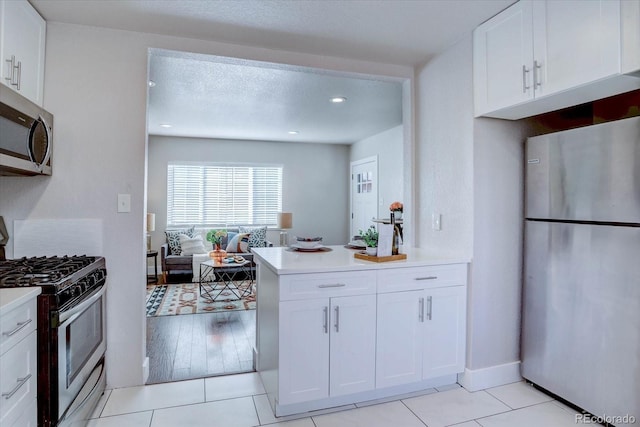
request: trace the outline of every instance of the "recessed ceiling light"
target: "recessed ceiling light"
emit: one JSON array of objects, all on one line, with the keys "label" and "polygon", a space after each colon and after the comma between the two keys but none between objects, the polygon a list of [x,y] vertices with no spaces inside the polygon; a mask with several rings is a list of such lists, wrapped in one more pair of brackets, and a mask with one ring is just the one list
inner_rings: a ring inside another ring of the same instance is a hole
[{"label": "recessed ceiling light", "polygon": [[154,81],[150,80],[149,79],[148,86],[151,87],[155,87],[156,85],[156,83]]},{"label": "recessed ceiling light", "polygon": [[170,128],[173,126],[170,124],[160,124],[159,126],[163,128]]},{"label": "recessed ceiling light", "polygon": [[292,135],[296,135],[299,134],[299,131],[289,131],[288,134]]},{"label": "recessed ceiling light", "polygon": [[344,97],[333,97],[332,99],[331,97],[331,102],[334,103],[343,103],[348,99]]}]

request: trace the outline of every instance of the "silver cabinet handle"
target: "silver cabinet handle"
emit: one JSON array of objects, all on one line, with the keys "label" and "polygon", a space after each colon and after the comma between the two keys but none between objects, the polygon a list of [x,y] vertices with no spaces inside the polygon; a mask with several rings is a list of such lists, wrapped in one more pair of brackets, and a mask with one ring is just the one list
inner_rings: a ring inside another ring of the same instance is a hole
[{"label": "silver cabinet handle", "polygon": [[25,321],[17,323],[17,326],[12,330],[8,332],[3,332],[2,335],[5,336],[9,337],[15,334],[21,330],[25,327],[30,323],[32,322],[32,319],[28,319]]},{"label": "silver cabinet handle", "polygon": [[17,69],[17,77],[15,85],[18,91],[19,89],[20,91],[21,81],[21,61],[18,61],[16,69]]},{"label": "silver cabinet handle", "polygon": [[541,78],[540,73],[542,65],[536,60],[534,60],[533,74],[534,78],[534,89],[540,87],[542,83],[541,82]]},{"label": "silver cabinet handle", "polygon": [[343,283],[337,283],[335,284],[324,284],[318,285],[318,288],[329,288],[344,287],[347,285]]},{"label": "silver cabinet handle", "polygon": [[4,393],[2,393],[2,397],[8,400],[25,384],[27,383],[30,378],[31,378],[32,374],[28,374],[28,375],[22,378],[18,378],[17,380],[17,384],[11,391]]},{"label": "silver cabinet handle", "polygon": [[335,331],[338,332],[339,332],[339,306],[336,306],[335,309]]},{"label": "silver cabinet handle", "polygon": [[424,298],[422,297],[420,298],[419,299],[419,322],[424,322]]},{"label": "silver cabinet handle", "polygon": [[8,59],[4,60],[8,63],[8,76],[4,77],[6,78],[4,79],[9,81],[11,85],[13,85],[13,81],[15,57],[13,54],[10,59]]},{"label": "silver cabinet handle", "polygon": [[427,299],[427,320],[432,320],[432,296],[428,296]]},{"label": "silver cabinet handle", "polygon": [[323,309],[324,321],[323,325],[324,333],[328,333],[328,307],[324,307]]},{"label": "silver cabinet handle", "polygon": [[437,276],[427,276],[425,277],[418,277],[413,280],[416,280],[420,281],[423,280],[434,280],[438,278]]},{"label": "silver cabinet handle", "polygon": [[528,69],[527,69],[526,65],[523,65],[522,67],[523,87],[523,93],[526,93],[529,88],[530,90],[530,86],[527,85],[527,74],[528,74],[530,70]]}]

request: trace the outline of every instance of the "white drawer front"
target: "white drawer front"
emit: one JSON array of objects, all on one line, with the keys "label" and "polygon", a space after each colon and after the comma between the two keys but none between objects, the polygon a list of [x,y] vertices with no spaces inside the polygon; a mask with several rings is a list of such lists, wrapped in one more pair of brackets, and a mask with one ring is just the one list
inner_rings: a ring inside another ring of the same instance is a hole
[{"label": "white drawer front", "polygon": [[27,408],[19,419],[17,419],[11,427],[37,427],[37,401],[38,400],[34,399],[29,407]]},{"label": "white drawer front", "polygon": [[343,296],[369,294],[376,293],[376,275],[375,271],[353,271],[349,272],[308,274],[285,275],[280,277],[280,301],[314,298]]},{"label": "white drawer front", "polygon": [[21,341],[0,357],[0,426],[10,425],[25,412],[36,398],[37,381],[36,362],[36,349],[37,343],[36,332],[32,331],[30,335]]},{"label": "white drawer front", "polygon": [[453,264],[449,265],[445,265],[421,267],[414,267],[378,270],[378,293],[384,293],[408,290],[427,289],[437,287],[448,286],[465,285],[467,280],[467,264]]},{"label": "white drawer front", "polygon": [[27,302],[4,314],[0,319],[0,356],[4,353],[34,330],[36,329],[36,318],[37,312],[36,307],[36,300],[35,298]]}]

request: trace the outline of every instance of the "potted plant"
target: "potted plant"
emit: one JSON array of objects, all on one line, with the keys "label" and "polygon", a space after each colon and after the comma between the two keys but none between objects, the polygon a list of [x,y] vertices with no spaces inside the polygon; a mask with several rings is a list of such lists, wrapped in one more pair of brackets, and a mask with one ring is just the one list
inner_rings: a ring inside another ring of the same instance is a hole
[{"label": "potted plant", "polygon": [[359,233],[366,245],[366,253],[369,255],[374,256],[377,254],[377,250],[379,234],[376,228],[372,225],[365,231],[360,230]]},{"label": "potted plant", "polygon": [[403,208],[403,204],[400,202],[396,201],[391,204],[389,208],[391,212],[393,212],[396,220],[398,219],[402,219]]},{"label": "potted plant", "polygon": [[213,229],[208,232],[206,236],[206,240],[210,242],[214,245],[214,250],[209,253],[210,257],[215,261],[219,263],[224,259],[226,255],[226,251],[220,248],[223,238],[227,236],[226,230],[221,230]]}]

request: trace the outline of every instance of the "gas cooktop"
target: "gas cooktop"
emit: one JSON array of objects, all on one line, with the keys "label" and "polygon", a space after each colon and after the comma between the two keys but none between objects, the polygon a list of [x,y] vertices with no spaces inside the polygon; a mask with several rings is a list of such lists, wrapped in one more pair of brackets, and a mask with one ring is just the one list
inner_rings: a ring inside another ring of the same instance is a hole
[{"label": "gas cooktop", "polygon": [[[104,258],[91,256],[67,256],[55,257],[34,257],[0,261],[0,288],[7,287],[39,286],[43,287],[43,292],[50,293],[56,293],[73,283],[97,270],[105,268]],[[51,288],[48,292],[45,288]]]}]

